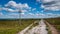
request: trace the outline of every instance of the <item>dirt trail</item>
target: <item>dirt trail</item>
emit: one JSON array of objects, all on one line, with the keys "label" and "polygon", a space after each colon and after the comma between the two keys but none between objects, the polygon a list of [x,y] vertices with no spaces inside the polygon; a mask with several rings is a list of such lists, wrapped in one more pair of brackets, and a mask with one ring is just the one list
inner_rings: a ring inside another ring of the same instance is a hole
[{"label": "dirt trail", "polygon": [[[27,27],[23,30],[18,33],[19,34],[24,34],[33,24],[33,23]],[[38,20],[34,22],[34,23],[38,22]]]},{"label": "dirt trail", "polygon": [[48,34],[48,31],[46,29],[46,25],[42,19],[41,21],[37,22],[40,24],[36,26],[26,32],[25,34]]},{"label": "dirt trail", "polygon": [[[31,30],[28,30],[33,24],[32,24],[17,34],[25,34],[25,32],[26,32],[26,34],[47,34],[48,33],[46,29],[46,24],[49,26],[50,30],[52,32],[52,34],[58,34],[58,31],[50,24],[47,21],[43,20],[40,21],[38,26],[32,28]],[[38,21],[36,21],[34,23],[37,23]],[[28,30],[28,32],[26,32]],[[47,23],[45,24],[45,23]]]},{"label": "dirt trail", "polygon": [[55,28],[55,27],[52,26],[52,25],[45,21],[48,26],[49,26],[50,30],[52,33],[53,34],[58,34],[58,32]]}]

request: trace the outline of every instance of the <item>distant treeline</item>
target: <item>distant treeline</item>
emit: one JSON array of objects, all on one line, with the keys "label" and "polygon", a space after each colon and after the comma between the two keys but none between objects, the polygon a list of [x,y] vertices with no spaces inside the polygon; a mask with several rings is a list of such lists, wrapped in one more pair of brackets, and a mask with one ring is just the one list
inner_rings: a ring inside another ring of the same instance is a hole
[{"label": "distant treeline", "polygon": [[34,20],[38,19],[36,20],[45,19],[60,19],[60,17],[56,18],[33,18],[21,19],[0,19],[0,21],[4,21],[11,20]]}]

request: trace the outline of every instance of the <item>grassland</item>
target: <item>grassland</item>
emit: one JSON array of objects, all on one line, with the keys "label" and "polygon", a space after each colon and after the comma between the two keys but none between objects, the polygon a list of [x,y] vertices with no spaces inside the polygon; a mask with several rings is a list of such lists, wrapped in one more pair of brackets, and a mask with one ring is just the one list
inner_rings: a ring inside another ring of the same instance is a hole
[{"label": "grassland", "polygon": [[[24,29],[26,27],[34,22],[35,21],[40,19],[27,19],[15,20],[11,20],[7,19],[9,20],[0,20],[0,34],[16,34],[20,31]],[[56,27],[57,30],[60,31],[60,18],[51,18],[49,19],[44,19],[46,20],[52,25],[55,27]],[[34,24],[34,26],[35,26],[35,25]]]},{"label": "grassland", "polygon": [[60,31],[60,18],[52,18],[48,19],[45,19],[58,30],[59,33]]},{"label": "grassland", "polygon": [[36,20],[30,19],[23,19],[19,20],[0,20],[0,34],[16,34],[20,31],[22,30],[29,25],[35,21]]}]

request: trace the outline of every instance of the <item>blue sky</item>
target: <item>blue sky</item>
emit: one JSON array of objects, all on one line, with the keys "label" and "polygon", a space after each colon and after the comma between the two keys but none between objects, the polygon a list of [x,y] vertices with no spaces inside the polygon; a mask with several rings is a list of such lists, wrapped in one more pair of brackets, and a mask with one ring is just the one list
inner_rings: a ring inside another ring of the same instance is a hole
[{"label": "blue sky", "polygon": [[[3,0],[0,0],[0,19],[15,18],[13,19],[22,18],[49,18],[60,17],[60,6],[58,1],[60,0],[57,0],[57,2],[54,0],[5,0],[7,1]],[[54,1],[56,3],[51,2]],[[56,5],[57,5],[57,6],[56,7]]]}]

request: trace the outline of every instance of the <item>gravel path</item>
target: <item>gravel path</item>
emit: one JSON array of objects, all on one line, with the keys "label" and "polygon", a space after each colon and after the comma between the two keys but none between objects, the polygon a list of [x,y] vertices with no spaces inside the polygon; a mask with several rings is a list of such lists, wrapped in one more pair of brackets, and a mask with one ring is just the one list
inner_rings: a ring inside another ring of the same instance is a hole
[{"label": "gravel path", "polygon": [[[24,34],[33,24],[33,23],[20,32],[17,34]],[[39,22],[37,21],[33,22],[35,23]]]},{"label": "gravel path", "polygon": [[34,27],[30,30],[29,30],[24,34],[48,34],[48,31],[46,29],[46,25],[42,19],[39,23],[39,25]]},{"label": "gravel path", "polygon": [[20,32],[17,34],[23,34],[34,24],[32,24],[30,25]]}]

